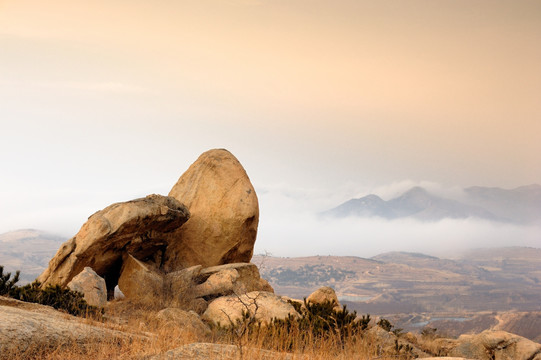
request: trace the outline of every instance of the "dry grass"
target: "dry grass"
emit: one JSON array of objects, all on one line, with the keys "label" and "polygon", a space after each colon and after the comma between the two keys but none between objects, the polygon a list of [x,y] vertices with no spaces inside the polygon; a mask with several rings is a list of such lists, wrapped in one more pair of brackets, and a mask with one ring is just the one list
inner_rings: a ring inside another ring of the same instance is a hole
[{"label": "dry grass", "polygon": [[[378,340],[366,332],[352,337],[343,343],[338,336],[331,335],[317,339],[308,337],[304,334],[292,332],[288,334],[278,329],[261,328],[239,338],[229,331],[214,328],[208,336],[200,337],[180,326],[166,325],[156,318],[156,309],[125,301],[117,301],[109,304],[105,314],[105,318],[101,326],[111,329],[120,330],[134,335],[130,339],[106,338],[82,344],[68,338],[62,346],[52,347],[37,345],[23,352],[15,351],[0,354],[0,359],[22,360],[27,359],[62,360],[83,359],[95,360],[116,359],[141,359],[195,342],[207,342],[223,344],[232,344],[243,350],[236,354],[236,358],[250,359],[262,358],[259,353],[265,350],[270,350],[275,352],[270,358],[266,355],[265,359],[275,360],[283,359],[292,354],[294,359],[335,360],[357,359],[362,360],[409,359],[404,356],[398,357],[392,354],[382,354]],[[214,354],[215,359],[231,358]],[[85,319],[84,322],[95,323],[92,319]]]}]

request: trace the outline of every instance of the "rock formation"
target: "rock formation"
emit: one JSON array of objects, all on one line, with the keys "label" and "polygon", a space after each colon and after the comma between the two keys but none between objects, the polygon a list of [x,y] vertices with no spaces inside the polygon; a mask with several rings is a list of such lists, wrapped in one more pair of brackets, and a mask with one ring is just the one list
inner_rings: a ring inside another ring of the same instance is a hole
[{"label": "rock formation", "polygon": [[73,278],[67,285],[71,290],[82,293],[86,302],[90,305],[100,307],[106,306],[107,300],[107,290],[105,280],[94,272],[90,267],[85,267],[83,271]]},{"label": "rock formation", "polygon": [[249,262],[252,256],[254,243],[256,238],[259,216],[258,200],[254,189],[244,169],[238,160],[227,150],[217,149],[204,152],[179,179],[168,195],[173,197],[188,207],[191,217],[185,224],[170,236],[170,243],[165,254],[165,271],[172,271],[199,264],[205,267],[240,262]]},{"label": "rock formation", "polygon": [[124,256],[128,254],[139,260],[146,260],[157,264],[161,263],[161,257],[166,246],[166,234],[178,228],[189,219],[189,213],[186,207],[173,198],[156,195],[150,195],[146,197],[126,202],[113,204],[92,215],[73,238],[64,243],[50,262],[48,268],[37,278],[43,285],[54,284],[65,286],[86,267],[90,267],[99,275],[105,278],[108,290],[111,294],[119,278]]},{"label": "rock formation", "polygon": [[[74,237],[62,245],[38,280],[45,286],[49,284],[65,286],[86,267],[92,268],[97,274],[105,279],[109,299],[113,297],[116,284],[127,298],[150,302],[160,300],[165,307],[185,303],[187,289],[194,290],[192,298],[199,299],[193,310],[202,311],[206,308],[206,301],[222,295],[260,290],[273,292],[269,284],[261,278],[255,265],[248,263],[252,256],[254,243],[256,238],[259,214],[257,196],[244,169],[237,159],[225,149],[205,151],[180,178],[168,196],[152,195],[139,199],[111,205],[91,216]],[[219,266],[233,263],[245,263],[223,267]]]},{"label": "rock formation", "polygon": [[202,314],[207,309],[207,302],[219,297],[234,294],[242,294],[253,291],[259,291],[274,292],[266,280],[262,279],[256,266],[250,263],[239,263],[222,265],[208,268],[203,268],[199,265],[165,274],[128,255],[124,261],[118,284],[119,288],[127,298],[156,307],[182,307]]}]

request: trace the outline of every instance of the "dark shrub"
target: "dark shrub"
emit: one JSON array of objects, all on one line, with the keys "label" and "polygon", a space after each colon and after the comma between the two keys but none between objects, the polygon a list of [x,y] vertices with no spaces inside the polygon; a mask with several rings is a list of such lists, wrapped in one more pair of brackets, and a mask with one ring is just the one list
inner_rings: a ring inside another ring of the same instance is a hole
[{"label": "dark shrub", "polygon": [[51,306],[56,309],[65,311],[76,316],[85,316],[87,315],[96,316],[102,313],[98,307],[88,305],[84,299],[82,294],[66,288],[63,288],[58,285],[49,285],[42,289],[37,281],[20,287],[14,284],[19,281],[19,270],[11,280],[11,273],[3,274],[3,266],[0,266],[0,295],[4,295],[18,300]]}]

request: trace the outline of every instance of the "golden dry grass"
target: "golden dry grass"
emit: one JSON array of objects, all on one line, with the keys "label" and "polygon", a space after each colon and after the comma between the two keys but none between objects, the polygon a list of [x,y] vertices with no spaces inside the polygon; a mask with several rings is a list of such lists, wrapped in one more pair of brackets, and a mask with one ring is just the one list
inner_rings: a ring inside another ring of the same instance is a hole
[{"label": "golden dry grass", "polygon": [[[156,319],[156,309],[125,301],[110,303],[101,326],[111,329],[120,330],[133,335],[131,339],[106,338],[82,344],[68,339],[63,345],[55,347],[35,346],[23,352],[16,351],[0,354],[0,359],[27,360],[25,359],[64,360],[86,359],[93,360],[118,359],[143,359],[148,356],[160,354],[193,342],[205,342],[234,345],[242,349],[243,359],[260,359],[258,354],[264,350],[275,351],[271,358],[264,357],[272,360],[284,359],[287,354],[293,355],[294,359],[337,360],[356,359],[363,360],[408,359],[404,356],[398,357],[393,354],[383,354],[377,340],[367,333],[353,337],[344,343],[340,342],[339,337],[331,335],[324,338],[311,338],[295,332],[288,334],[272,329],[262,329],[240,337],[225,330],[213,329],[209,335],[201,337],[180,326],[164,326],[164,323]],[[95,323],[92,319],[83,319],[84,322]],[[215,355],[215,359],[222,359],[221,355]]]}]

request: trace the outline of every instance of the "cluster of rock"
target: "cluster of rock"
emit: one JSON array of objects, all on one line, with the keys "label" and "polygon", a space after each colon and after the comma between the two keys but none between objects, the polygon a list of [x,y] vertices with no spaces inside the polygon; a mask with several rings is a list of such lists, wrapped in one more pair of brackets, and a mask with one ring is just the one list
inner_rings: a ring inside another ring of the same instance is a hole
[{"label": "cluster of rock", "polygon": [[92,215],[75,236],[62,245],[38,280],[45,286],[49,284],[65,286],[83,293],[89,305],[103,306],[114,297],[116,286],[127,299],[163,308],[182,308],[192,310],[208,319],[224,322],[222,307],[227,307],[232,314],[235,301],[247,296],[269,303],[267,308],[277,309],[267,316],[286,316],[294,311],[291,305],[276,295],[268,282],[261,278],[257,267],[250,263],[256,238],[259,215],[258,200],[254,189],[244,169],[238,160],[225,149],[205,151],[179,179],[167,196],[155,195],[111,205]]},{"label": "cluster of rock", "polygon": [[[541,360],[541,345],[526,338],[504,331],[486,330],[478,334],[469,334],[461,335],[458,339],[442,338],[431,339],[427,344],[411,333],[398,336],[376,325],[371,327],[367,332],[367,336],[371,336],[380,346],[383,353],[391,353],[399,346],[403,348],[408,347],[413,355],[417,358],[430,359],[471,360]],[[436,358],[431,353],[439,354]]]}]

